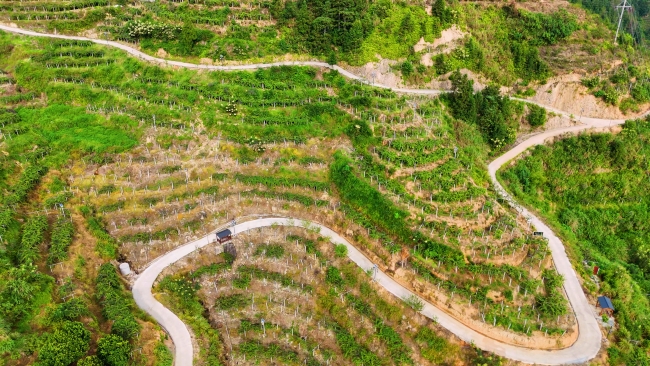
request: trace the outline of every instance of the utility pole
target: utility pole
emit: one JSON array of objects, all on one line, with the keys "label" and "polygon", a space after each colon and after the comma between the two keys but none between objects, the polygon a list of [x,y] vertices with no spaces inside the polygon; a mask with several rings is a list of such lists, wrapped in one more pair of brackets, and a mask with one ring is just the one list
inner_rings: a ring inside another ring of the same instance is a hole
[{"label": "utility pole", "polygon": [[617,9],[621,9],[621,12],[619,18],[617,29],[614,41],[615,46],[616,45],[621,24],[623,15],[626,9],[632,7],[629,5],[627,5],[627,0],[624,0],[623,5],[616,6]]}]

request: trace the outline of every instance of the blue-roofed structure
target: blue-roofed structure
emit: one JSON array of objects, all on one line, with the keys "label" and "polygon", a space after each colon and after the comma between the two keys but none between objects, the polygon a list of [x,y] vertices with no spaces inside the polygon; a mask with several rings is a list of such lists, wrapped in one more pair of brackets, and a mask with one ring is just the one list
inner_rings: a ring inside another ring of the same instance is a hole
[{"label": "blue-roofed structure", "polygon": [[598,302],[598,306],[601,310],[601,316],[603,313],[610,316],[614,314],[613,313],[615,309],[610,298],[605,296],[600,296],[597,298]]}]

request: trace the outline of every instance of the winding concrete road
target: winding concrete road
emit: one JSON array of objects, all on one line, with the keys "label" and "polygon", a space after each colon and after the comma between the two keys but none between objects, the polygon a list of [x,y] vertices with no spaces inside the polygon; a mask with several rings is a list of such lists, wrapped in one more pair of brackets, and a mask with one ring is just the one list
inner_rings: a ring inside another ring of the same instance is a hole
[{"label": "winding concrete road", "polygon": [[[570,347],[560,350],[534,350],[497,341],[468,327],[426,301],[422,313],[440,324],[465,341],[474,343],[480,348],[511,359],[533,364],[560,365],[586,362],[596,356],[600,348],[601,334],[593,307],[589,304],[560,240],[548,226],[530,212],[516,203],[496,179],[496,173],[501,166],[532,146],[544,143],[547,139],[565,134],[572,134],[594,128],[602,128],[622,124],[626,120],[616,120],[580,117],[580,125],[550,130],[531,136],[489,164],[488,170],[496,191],[516,209],[530,219],[532,224],[549,239],[549,246],[557,271],[565,277],[564,287],[570,303],[575,313],[579,328],[578,340]],[[163,269],[196,250],[210,243],[210,235],[184,245],[154,260],[137,278],[132,289],[136,303],[153,317],[169,333],[176,347],[175,366],[191,366],[193,361],[192,341],[188,329],[180,319],[156,300],[151,293],[152,286]],[[234,66],[200,65],[157,58],[117,42],[71,36],[40,33],[0,24],[0,30],[30,36],[89,41],[118,48],[141,59],[158,64],[195,69],[218,70],[250,70],[284,65],[324,67],[336,70],[348,78],[368,82],[362,77],[354,74],[338,66],[320,62],[283,62]],[[322,235],[330,237],[332,242],[347,245],[349,258],[365,270],[373,268],[374,264],[346,240],[328,228],[316,223],[308,223],[312,227],[319,227]],[[305,222],[299,219],[279,218],[265,218],[244,222],[233,227],[236,233],[273,225],[289,225],[300,226]],[[385,289],[401,299],[414,294],[396,282],[383,272],[377,271],[376,280]],[[448,90],[392,88],[381,84],[372,84],[373,86],[388,89],[401,93],[425,95],[438,95]],[[569,113],[529,100],[513,98],[528,103],[536,104],[558,114],[570,117]]]},{"label": "winding concrete road", "polygon": [[[594,357],[600,348],[601,336],[593,309],[589,306],[567,259],[558,262],[572,272],[568,275],[563,271],[566,277],[573,276],[576,288],[568,281],[567,290],[576,291],[569,299],[578,311],[576,315],[580,329],[579,339],[571,346],[561,350],[535,350],[499,342],[468,327],[442,310],[423,300],[424,307],[421,313],[427,317],[434,320],[466,342],[472,342],[481,349],[490,351],[507,358],[533,364],[559,365],[584,362]],[[214,237],[214,232],[202,238],[186,244],[156,259],[136,278],[132,291],[137,305],[152,316],[170,335],[176,348],[174,365],[179,366],[191,366],[193,361],[193,352],[191,336],[185,324],[174,314],[157,301],[153,296],[151,290],[156,279],[165,268],[196,250],[209,244]],[[327,237],[335,244],[347,245],[349,258],[364,270],[372,270],[375,264],[344,238],[325,226],[312,222],[297,219],[277,217],[252,220],[235,225],[231,229],[237,234],[253,229],[274,226],[295,226],[319,229],[322,236]],[[380,270],[376,270],[375,281],[395,296],[403,299],[415,294],[395,281]],[[557,254],[561,257],[566,255],[562,252],[553,251],[554,259]],[[561,250],[562,245],[557,241]],[[547,231],[549,235],[553,232]]]},{"label": "winding concrete road", "polygon": [[[237,65],[224,66],[220,65],[213,65],[197,64],[179,61],[167,60],[149,55],[127,45],[118,42],[85,37],[42,33],[20,28],[0,24],[0,30],[4,31],[28,36],[88,41],[117,48],[122,50],[145,61],[162,65],[173,66],[192,69],[203,70],[228,71],[251,70],[281,66],[302,66],[321,67],[336,70],[347,78],[360,81],[372,86],[390,90],[399,93],[418,95],[428,95],[432,96],[450,92],[449,90],[429,89],[396,88],[381,84],[369,82],[366,77],[357,75],[337,65],[331,65],[325,62],[313,61],[292,61],[269,63]],[[572,114],[564,111],[559,110],[541,103],[520,98],[512,98],[512,99],[540,106],[557,114],[570,118],[572,118]],[[588,117],[581,117],[578,121],[588,124],[594,122],[605,121],[608,123],[622,123],[626,120],[617,120],[603,119]],[[650,111],[643,114],[643,116],[647,115]]]}]

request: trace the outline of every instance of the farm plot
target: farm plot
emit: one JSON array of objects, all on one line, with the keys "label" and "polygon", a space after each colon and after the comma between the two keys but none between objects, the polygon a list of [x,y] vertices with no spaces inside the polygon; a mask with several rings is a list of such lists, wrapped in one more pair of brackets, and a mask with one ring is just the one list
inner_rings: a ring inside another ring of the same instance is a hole
[{"label": "farm plot", "polygon": [[[44,203],[49,210],[60,204],[80,208],[87,228],[98,238],[93,248],[103,260],[117,259],[128,262],[138,271],[154,258],[177,246],[206,233],[227,220],[263,215],[291,216],[320,222],[349,237],[371,259],[401,282],[411,284],[416,292],[476,329],[494,333],[504,341],[550,348],[571,342],[577,334],[543,240],[531,236],[532,228],[501,205],[491,192],[483,167],[485,159],[476,127],[452,120],[439,100],[410,99],[392,92],[349,82],[335,72],[299,67],[281,67],[249,72],[198,72],[145,65],[119,52],[82,42],[36,42],[14,49],[32,59],[10,65],[16,85],[28,92],[40,91],[51,105],[45,109],[19,108],[16,120],[6,121],[7,151],[17,155],[32,149],[36,140],[42,147],[28,153],[59,169],[69,189],[57,195],[47,195]],[[91,134],[62,133],[52,125],[73,131],[94,126]],[[52,116],[50,124],[33,124],[37,116]]]},{"label": "farm plot", "polygon": [[[174,268],[176,273],[165,276],[158,285],[159,299],[188,318],[194,314],[208,313],[204,319],[213,325],[209,330],[193,328],[194,333],[207,334],[216,330],[220,336],[202,344],[201,361],[214,357],[241,364],[305,364],[313,365],[362,363],[371,365],[398,364],[433,364],[441,362],[453,362],[459,345],[441,338],[441,330],[437,329],[405,303],[386,294],[374,286],[371,277],[346,259],[346,253],[315,232],[298,228],[266,228],[261,231],[247,232],[235,238],[236,258],[224,253],[214,259],[213,249],[208,249]],[[475,358],[472,351],[465,351],[460,358]]]}]

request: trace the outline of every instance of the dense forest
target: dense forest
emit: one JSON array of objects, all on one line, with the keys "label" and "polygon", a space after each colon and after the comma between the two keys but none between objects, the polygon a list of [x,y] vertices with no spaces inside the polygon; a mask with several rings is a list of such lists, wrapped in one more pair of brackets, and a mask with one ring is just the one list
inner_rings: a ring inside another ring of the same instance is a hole
[{"label": "dense forest", "polygon": [[650,292],[650,194],[650,119],[627,121],[621,132],[615,135],[599,133],[566,138],[551,145],[537,147],[527,156],[499,174],[501,178],[517,198],[534,207],[560,230],[566,240],[576,268],[588,278],[594,265],[599,267],[598,284],[587,278],[584,286],[611,297],[616,308],[615,318],[617,323],[615,334],[618,343],[608,349],[611,365],[647,365],[650,361],[647,352],[650,342],[650,305],[648,299]]}]

